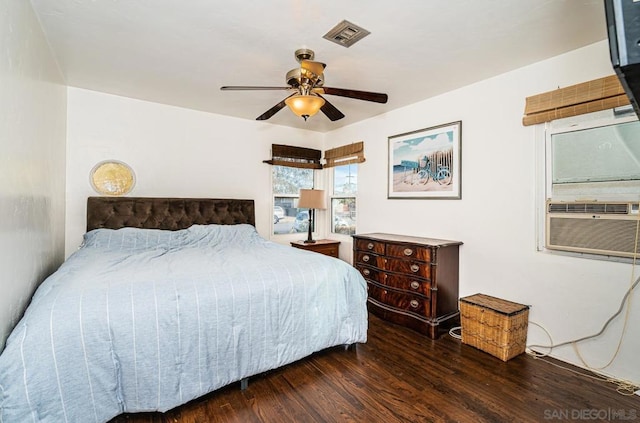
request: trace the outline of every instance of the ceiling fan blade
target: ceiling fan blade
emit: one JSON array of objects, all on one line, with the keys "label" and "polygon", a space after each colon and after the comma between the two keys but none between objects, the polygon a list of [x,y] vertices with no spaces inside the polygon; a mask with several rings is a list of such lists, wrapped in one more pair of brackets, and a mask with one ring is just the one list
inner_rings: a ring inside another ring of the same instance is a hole
[{"label": "ceiling fan blade", "polygon": [[326,66],[326,64],[319,62],[308,60],[302,60],[301,63],[301,67],[302,69],[310,72],[317,76],[318,76],[322,75],[324,70]]},{"label": "ceiling fan blade", "polygon": [[292,88],[290,87],[278,87],[258,86],[223,86],[219,89],[225,91],[237,90],[241,91],[246,90],[287,90]]},{"label": "ceiling fan blade", "polygon": [[[274,106],[255,119],[258,120],[267,120],[278,112],[285,107],[286,107],[285,98]],[[286,98],[293,96],[295,93],[291,95]]]},{"label": "ceiling fan blade", "polygon": [[334,88],[325,86],[314,90],[318,92],[326,94],[352,98],[366,101],[370,101],[380,103],[386,103],[388,99],[387,94],[354,90],[350,89]]},{"label": "ceiling fan blade", "polygon": [[345,117],[345,115],[341,112],[334,106],[330,103],[323,97],[318,94],[318,97],[322,97],[325,101],[324,105],[320,109],[331,121],[335,121],[341,119]]}]

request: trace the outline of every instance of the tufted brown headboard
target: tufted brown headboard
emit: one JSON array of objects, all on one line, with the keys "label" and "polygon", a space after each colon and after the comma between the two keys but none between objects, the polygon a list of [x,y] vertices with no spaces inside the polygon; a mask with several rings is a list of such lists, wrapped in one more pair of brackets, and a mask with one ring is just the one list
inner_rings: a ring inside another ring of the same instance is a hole
[{"label": "tufted brown headboard", "polygon": [[116,229],[127,227],[154,229],[176,230],[185,229],[195,224],[250,224],[255,226],[255,217],[254,200],[234,199],[178,198],[114,197],[89,197],[87,203],[87,231],[100,228]]}]

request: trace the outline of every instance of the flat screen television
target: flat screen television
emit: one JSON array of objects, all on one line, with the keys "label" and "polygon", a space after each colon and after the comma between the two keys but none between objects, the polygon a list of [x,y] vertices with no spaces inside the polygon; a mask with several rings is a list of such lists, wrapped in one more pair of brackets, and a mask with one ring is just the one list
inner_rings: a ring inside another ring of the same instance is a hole
[{"label": "flat screen television", "polygon": [[630,101],[636,114],[640,119],[640,107],[638,103],[640,99],[640,0],[604,0],[611,61],[614,69]]}]

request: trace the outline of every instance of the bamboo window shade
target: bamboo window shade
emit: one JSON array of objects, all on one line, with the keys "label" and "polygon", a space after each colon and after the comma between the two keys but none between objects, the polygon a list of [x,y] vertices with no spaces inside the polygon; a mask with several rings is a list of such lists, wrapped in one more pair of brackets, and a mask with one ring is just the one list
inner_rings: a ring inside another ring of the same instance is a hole
[{"label": "bamboo window shade", "polygon": [[275,165],[299,168],[322,169],[322,165],[320,161],[322,152],[319,150],[294,146],[276,144],[272,144],[272,159],[262,161],[271,165]]},{"label": "bamboo window shade", "polygon": [[522,125],[527,126],[548,122],[554,120],[618,107],[631,104],[617,76],[610,76],[590,81],[532,96],[526,98],[525,111]]},{"label": "bamboo window shade", "polygon": [[324,167],[332,167],[365,162],[364,151],[364,143],[361,141],[355,143],[335,148],[325,151],[325,155],[324,157],[326,162]]}]

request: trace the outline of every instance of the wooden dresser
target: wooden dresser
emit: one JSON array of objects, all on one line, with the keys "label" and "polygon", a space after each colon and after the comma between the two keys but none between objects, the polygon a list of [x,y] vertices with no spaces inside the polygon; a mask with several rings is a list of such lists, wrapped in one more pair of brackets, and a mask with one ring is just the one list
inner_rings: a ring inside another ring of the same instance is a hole
[{"label": "wooden dresser", "polygon": [[368,307],[370,312],[386,320],[408,327],[436,339],[441,329],[447,328],[457,323],[459,314],[458,305],[459,247],[463,242],[380,233],[353,235],[354,265],[366,279],[368,288]]}]

